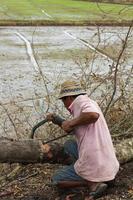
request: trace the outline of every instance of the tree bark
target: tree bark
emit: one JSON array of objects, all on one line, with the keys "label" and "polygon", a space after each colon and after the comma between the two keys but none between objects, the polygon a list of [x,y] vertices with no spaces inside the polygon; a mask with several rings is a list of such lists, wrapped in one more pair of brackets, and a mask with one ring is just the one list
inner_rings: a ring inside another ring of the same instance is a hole
[{"label": "tree bark", "polygon": [[133,138],[128,138],[130,139],[126,139],[122,141],[121,141],[117,144],[115,146],[116,155],[120,163],[123,164],[133,159]]},{"label": "tree bark", "polygon": [[[30,163],[45,163],[62,161],[64,160],[64,157],[67,158],[63,151],[63,145],[61,145],[57,143],[52,143],[43,145],[42,141],[38,140],[31,139],[23,140],[12,140],[1,138],[0,141],[0,163],[23,163],[27,164]],[[131,139],[126,139],[115,145],[116,154],[119,161],[122,164],[129,161],[133,158],[133,138],[129,138]],[[60,158],[59,160],[56,158]]]},{"label": "tree bark", "polygon": [[34,163],[41,162],[42,160],[43,153],[42,146],[42,142],[38,140],[34,140],[30,139],[26,140],[17,140],[3,139],[4,138],[0,139],[0,162],[3,163],[9,162],[10,163]]}]

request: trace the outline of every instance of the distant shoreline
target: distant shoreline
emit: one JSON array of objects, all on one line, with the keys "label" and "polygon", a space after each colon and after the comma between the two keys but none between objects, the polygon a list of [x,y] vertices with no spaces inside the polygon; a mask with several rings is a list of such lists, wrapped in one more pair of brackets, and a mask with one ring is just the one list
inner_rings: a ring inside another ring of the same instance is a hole
[{"label": "distant shoreline", "polygon": [[91,21],[74,22],[67,21],[65,22],[59,22],[51,21],[37,20],[31,21],[27,20],[23,21],[19,20],[21,21],[15,20],[0,20],[0,26],[131,26],[129,25],[133,24],[133,20],[125,21],[117,22],[119,21],[95,21],[89,22]]}]

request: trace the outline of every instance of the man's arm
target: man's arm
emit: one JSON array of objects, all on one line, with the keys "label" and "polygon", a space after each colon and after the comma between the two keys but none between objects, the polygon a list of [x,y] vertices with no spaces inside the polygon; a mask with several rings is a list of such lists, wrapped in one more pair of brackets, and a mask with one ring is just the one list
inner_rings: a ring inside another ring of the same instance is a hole
[{"label": "man's arm", "polygon": [[67,120],[63,122],[61,127],[62,127],[63,130],[67,132],[71,132],[72,130],[78,126],[82,125],[86,125],[89,124],[94,123],[98,120],[99,116],[99,114],[94,112],[82,112],[79,117],[75,118],[71,120]]}]

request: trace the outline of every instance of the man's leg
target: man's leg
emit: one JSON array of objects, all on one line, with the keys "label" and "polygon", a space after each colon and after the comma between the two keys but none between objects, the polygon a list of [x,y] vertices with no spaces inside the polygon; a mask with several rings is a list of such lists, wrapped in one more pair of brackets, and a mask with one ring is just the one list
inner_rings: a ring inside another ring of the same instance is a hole
[{"label": "man's leg", "polygon": [[[75,163],[78,158],[78,149],[77,142],[73,139],[69,139],[71,140],[67,140],[64,144],[64,151],[67,156],[68,154],[68,165],[69,163],[70,161],[70,165],[71,164]],[[67,164],[66,162],[65,164]]]},{"label": "man's leg", "polygon": [[56,185],[61,188],[71,188],[76,187],[83,186],[87,185],[87,181],[83,179],[83,178],[76,174],[73,163],[72,165],[66,166],[56,172],[52,178],[52,182],[55,186]]},{"label": "man's leg", "polygon": [[73,159],[73,164],[69,166],[66,167],[53,176],[53,181],[54,179],[57,183],[57,186],[61,188],[72,188],[76,187],[87,186],[90,192],[90,193],[86,199],[87,200],[92,200],[103,195],[105,192],[107,188],[107,184],[98,182],[87,181],[83,179],[83,178],[76,174],[74,167],[74,164],[78,158],[78,149],[77,144],[75,140],[68,140],[64,145],[64,150],[71,158],[72,161]]},{"label": "man's leg", "polygon": [[62,169],[58,170],[55,175],[54,175],[52,179],[53,183],[57,185],[58,187],[63,188],[68,188],[82,186],[86,185],[87,182],[77,174],[76,173],[74,168],[74,164],[78,158],[78,149],[76,141],[72,139],[65,142],[64,147],[64,151],[68,156],[68,157],[65,164],[71,164],[72,165],[66,166]]}]

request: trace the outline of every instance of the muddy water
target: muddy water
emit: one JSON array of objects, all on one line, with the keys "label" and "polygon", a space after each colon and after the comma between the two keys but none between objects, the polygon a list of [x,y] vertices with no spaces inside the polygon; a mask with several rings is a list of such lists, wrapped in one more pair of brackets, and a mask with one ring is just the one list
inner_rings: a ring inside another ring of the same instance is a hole
[{"label": "muddy water", "polygon": [[[121,47],[121,43],[124,38],[128,28],[121,27],[102,27],[98,29],[94,27],[1,27],[0,30],[0,103],[5,106],[0,108],[1,116],[0,120],[2,125],[0,131],[0,135],[5,135],[13,132],[17,133],[14,129],[18,126],[20,132],[23,132],[23,125],[25,121],[25,118],[29,120],[28,122],[31,126],[36,119],[36,117],[47,110],[48,104],[43,102],[43,96],[47,102],[47,95],[51,94],[55,91],[55,87],[57,83],[61,82],[65,79],[72,76],[76,77],[81,75],[84,67],[88,64],[88,69],[84,72],[87,74],[91,70],[95,73],[101,73],[105,74],[109,71],[110,67],[117,57]],[[133,40],[132,34],[130,36],[128,46],[123,58],[123,65],[126,68],[130,68],[132,64]],[[9,115],[18,122],[15,128],[8,116]],[[43,74],[44,80],[40,75],[40,70]],[[22,118],[21,115],[24,111],[25,113]],[[17,103],[17,108],[13,105]],[[102,52],[98,50],[102,48]],[[21,119],[21,124],[18,120]],[[97,47],[98,51],[94,48]],[[85,64],[87,58],[87,64]]]}]

